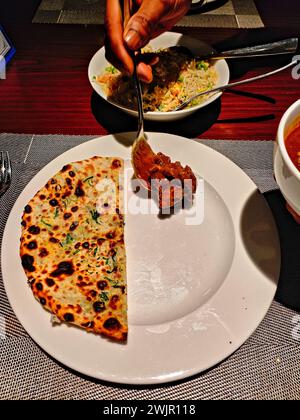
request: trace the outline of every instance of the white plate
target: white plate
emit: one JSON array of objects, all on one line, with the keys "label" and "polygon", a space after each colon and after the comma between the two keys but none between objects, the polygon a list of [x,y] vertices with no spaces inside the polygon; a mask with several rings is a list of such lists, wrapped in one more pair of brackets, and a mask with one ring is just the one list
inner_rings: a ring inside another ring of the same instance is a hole
[{"label": "white plate", "polygon": [[[150,42],[150,44],[154,51],[159,49],[166,48],[177,45],[186,46],[195,56],[206,55],[214,51],[212,47],[207,44],[196,39],[179,33],[170,32],[166,32]],[[100,84],[93,80],[94,77],[102,73],[107,66],[110,65],[105,58],[105,49],[103,47],[94,55],[89,65],[88,72],[88,77],[93,88],[102,98],[130,115],[137,116],[137,112],[112,102],[108,101],[107,97]],[[188,116],[218,99],[222,95],[222,91],[212,96],[200,104],[196,106],[179,111],[174,112],[149,112],[145,113],[145,119],[156,121],[166,121],[177,120]],[[221,86],[229,83],[230,75],[229,68],[225,60],[218,60],[215,65],[218,77],[218,80],[216,86]]]},{"label": "white plate", "polygon": [[276,228],[268,206],[252,181],[231,161],[208,147],[187,139],[167,134],[149,133],[150,141],[155,150],[159,150],[189,165],[205,179],[205,215],[203,224],[193,226],[185,210],[172,217],[163,219],[153,215],[126,215],[126,242],[128,270],[129,314],[129,334],[128,343],[124,345],[110,342],[103,338],[66,325],[53,327],[50,323],[50,316],[33,297],[21,265],[19,255],[20,222],[23,208],[40,187],[67,163],[97,155],[131,158],[129,145],[135,135],[126,134],[95,139],[68,151],[54,160],[39,172],[26,187],[17,200],[9,217],[4,234],[2,248],[2,266],[4,283],[9,300],[18,318],[31,337],[47,352],[57,360],[75,370],[98,379],[122,383],[139,384],[154,384],[178,380],[206,370],[226,358],[242,345],[257,327],[265,315],[275,294],[280,266],[280,250]]}]

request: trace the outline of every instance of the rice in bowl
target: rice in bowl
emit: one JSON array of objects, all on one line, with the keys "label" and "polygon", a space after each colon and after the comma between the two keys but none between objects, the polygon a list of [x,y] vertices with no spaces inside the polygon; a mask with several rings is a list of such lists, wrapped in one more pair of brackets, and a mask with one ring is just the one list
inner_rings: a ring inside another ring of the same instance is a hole
[{"label": "rice in bowl", "polygon": [[[185,53],[174,50],[171,48],[156,52],[159,59],[158,63],[153,66],[153,81],[149,84],[142,83],[144,106],[144,111],[161,112],[168,112],[173,110],[185,101],[198,93],[211,89],[215,87],[218,79],[216,69],[209,61],[203,60],[199,61],[190,57]],[[108,100],[133,110],[137,110],[137,102],[133,79],[123,75],[113,66],[108,66],[101,75],[95,77],[95,81],[99,83],[107,96]],[[189,108],[198,105],[207,99],[209,95],[205,95],[196,99],[189,104]]]}]

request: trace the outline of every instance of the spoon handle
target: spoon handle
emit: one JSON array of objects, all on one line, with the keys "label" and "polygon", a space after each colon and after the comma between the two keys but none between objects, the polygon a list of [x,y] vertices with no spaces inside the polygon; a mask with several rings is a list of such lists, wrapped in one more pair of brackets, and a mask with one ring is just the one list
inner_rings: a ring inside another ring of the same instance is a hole
[{"label": "spoon handle", "polygon": [[144,136],[144,119],[143,100],[143,96],[141,84],[137,73],[137,65],[136,58],[134,55],[133,59],[134,65],[134,70],[133,77],[137,94],[138,112],[138,131],[137,138],[145,137]]},{"label": "spoon handle", "polygon": [[288,38],[290,39],[283,40],[276,42],[255,46],[220,52],[220,53],[216,52],[201,58],[216,60],[221,59],[242,58],[253,57],[268,56],[275,55],[292,54],[296,52],[298,47],[298,38]]},{"label": "spoon handle", "polygon": [[[137,139],[144,138],[144,121],[143,98],[143,94],[140,80],[139,79],[137,71],[137,63],[136,56],[135,52],[132,52],[131,57],[133,61],[134,66],[133,77],[133,81],[134,81],[137,98],[138,108],[138,128]],[[132,0],[123,0],[122,4],[123,8],[123,23],[124,29],[127,24],[131,16],[133,9],[133,4]]]},{"label": "spoon handle", "polygon": [[181,110],[194,100],[201,96],[211,94],[215,94],[221,91],[225,91],[227,89],[231,88],[245,84],[251,83],[271,76],[283,71],[299,63],[299,60],[293,60],[292,62],[287,65],[284,66],[273,71],[266,73],[260,75],[252,78],[244,79],[245,80],[235,82],[225,85],[214,88],[207,91],[201,92],[184,102],[176,108],[173,110],[176,111]]}]

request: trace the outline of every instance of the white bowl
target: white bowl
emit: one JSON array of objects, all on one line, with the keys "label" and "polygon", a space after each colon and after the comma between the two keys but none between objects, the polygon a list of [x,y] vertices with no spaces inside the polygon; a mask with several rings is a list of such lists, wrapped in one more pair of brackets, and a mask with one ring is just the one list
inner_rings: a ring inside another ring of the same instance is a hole
[{"label": "white bowl", "polygon": [[274,150],[274,171],[276,180],[282,193],[288,204],[295,213],[300,216],[300,173],[293,163],[286,149],[285,140],[287,136],[296,123],[300,121],[300,100],[298,100],[286,111],[281,120],[278,130],[277,139]]},{"label": "white bowl", "polygon": [[[173,46],[180,45],[189,48],[194,55],[206,55],[213,51],[213,48],[207,44],[194,38],[178,33],[170,32],[166,32],[150,42],[153,50],[156,50]],[[94,55],[89,65],[88,72],[88,76],[93,89],[105,100],[129,114],[137,117],[137,112],[130,109],[109,101],[100,84],[99,84],[93,80],[94,77],[102,73],[109,64],[105,57],[105,49],[103,47]],[[181,119],[191,114],[213,102],[221,96],[223,92],[221,92],[214,95],[197,106],[178,111],[168,112],[149,112],[145,113],[145,119],[156,121],[169,121]],[[218,60],[215,65],[218,77],[216,86],[220,86],[228,83],[230,78],[229,68],[225,60]]]}]

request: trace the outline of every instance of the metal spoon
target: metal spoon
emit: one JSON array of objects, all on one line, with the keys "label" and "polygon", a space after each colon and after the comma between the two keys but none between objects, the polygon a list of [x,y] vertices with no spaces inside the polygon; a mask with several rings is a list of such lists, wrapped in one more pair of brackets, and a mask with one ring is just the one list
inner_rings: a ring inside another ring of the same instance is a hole
[{"label": "metal spoon", "polygon": [[[178,45],[174,46],[168,48],[169,51],[173,51],[187,56],[187,58],[197,60],[195,61],[204,60],[234,59],[249,58],[254,58],[268,56],[284,55],[291,54],[295,54],[298,48],[298,38],[288,38],[290,39],[283,40],[276,42],[260,45],[219,52],[213,50],[211,53],[199,56],[195,56],[190,49],[182,45]],[[142,57],[146,57],[149,59],[152,57],[159,57],[161,53],[149,52],[151,53],[144,53]]]},{"label": "metal spoon", "polygon": [[132,156],[132,165],[134,169],[135,175],[138,178],[142,178],[140,173],[141,165],[143,157],[147,154],[154,154],[148,143],[146,135],[144,131],[144,117],[143,102],[142,89],[140,81],[138,77],[137,70],[137,64],[135,56],[133,59],[134,65],[134,69],[133,78],[135,85],[137,95],[138,111],[138,129],[137,136],[133,144],[131,158]]},{"label": "metal spoon", "polygon": [[276,70],[251,78],[221,86],[202,92],[199,93],[190,98],[182,103],[177,107],[170,111],[177,111],[181,110],[191,103],[191,102],[199,97],[206,95],[215,94],[221,91],[241,85],[254,82],[258,80],[266,78],[276,74],[285,70],[297,64],[299,64],[299,60],[297,59],[298,60],[294,60],[290,63]]},{"label": "metal spoon", "polygon": [[292,38],[283,40],[276,42],[250,47],[241,48],[237,49],[220,52],[213,52],[205,56],[199,57],[198,58],[203,60],[204,59],[216,60],[221,59],[229,59],[246,58],[278,55],[293,54],[297,51],[298,45],[298,38]]},{"label": "metal spoon", "polygon": [[[151,148],[147,139],[147,137],[144,131],[144,120],[143,99],[141,83],[140,82],[137,71],[137,58],[135,54],[132,55],[134,66],[133,78],[136,90],[138,107],[138,129],[137,136],[133,144],[131,157],[135,176],[137,178],[144,181],[142,185],[144,187],[149,191],[151,191],[153,186],[149,184],[150,171],[149,173],[149,161],[151,167],[156,156],[157,156]],[[162,211],[177,206],[177,204],[183,201],[186,192],[183,187],[173,187],[173,189],[164,189],[163,186],[156,191],[159,206]],[[124,6],[128,16],[128,13],[130,0],[124,0]],[[191,194],[195,193],[196,184],[191,187]],[[170,163],[170,166],[175,165],[177,168],[179,161],[174,164]],[[127,16],[125,12],[123,16]]]},{"label": "metal spoon", "polygon": [[[136,178],[142,178],[140,172],[141,167],[143,158],[146,154],[154,154],[149,145],[144,130],[144,119],[143,100],[143,96],[141,84],[138,76],[137,69],[137,61],[136,54],[134,52],[131,56],[133,61],[134,66],[133,79],[135,87],[137,97],[138,109],[138,129],[136,138],[133,144],[132,151],[132,163],[134,170]],[[133,5],[131,0],[123,0],[123,22],[125,27],[130,18],[132,11]]]}]

